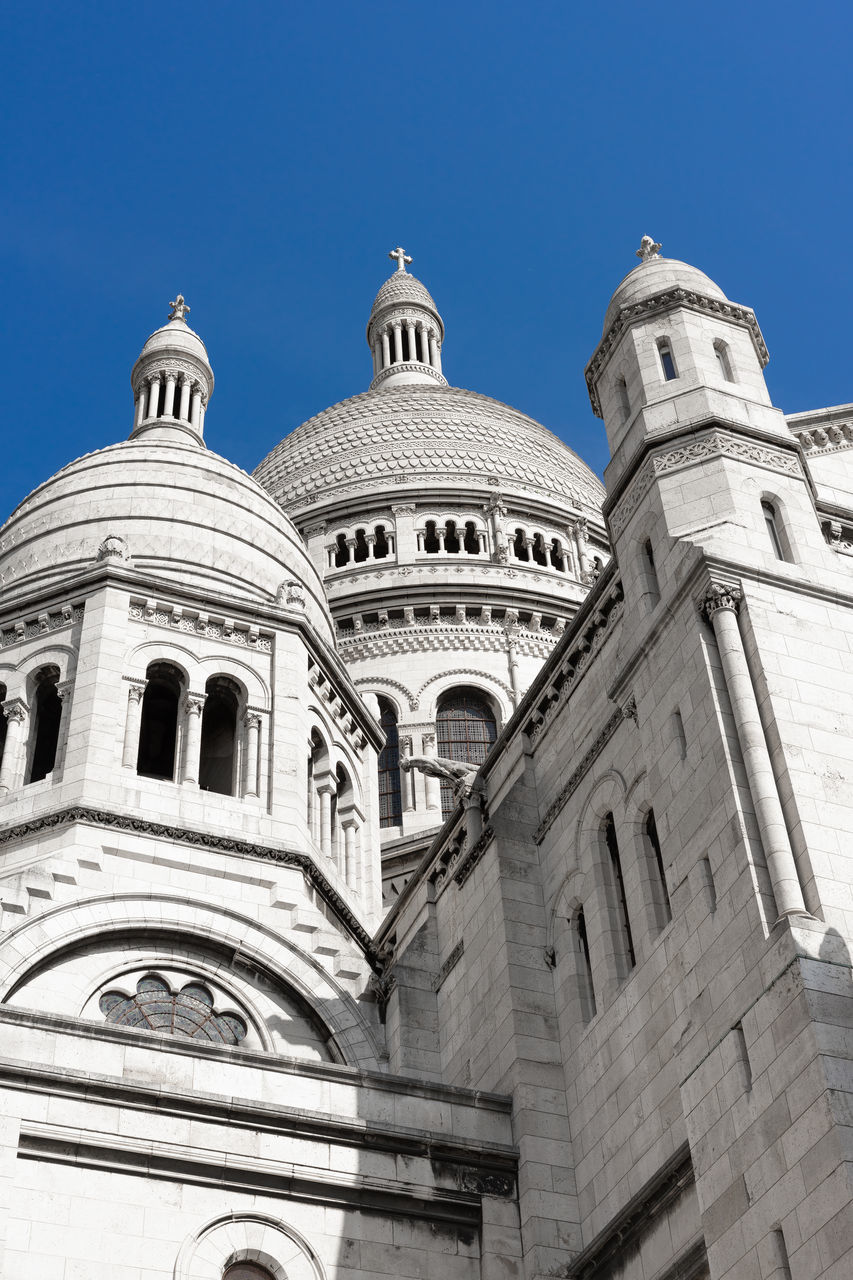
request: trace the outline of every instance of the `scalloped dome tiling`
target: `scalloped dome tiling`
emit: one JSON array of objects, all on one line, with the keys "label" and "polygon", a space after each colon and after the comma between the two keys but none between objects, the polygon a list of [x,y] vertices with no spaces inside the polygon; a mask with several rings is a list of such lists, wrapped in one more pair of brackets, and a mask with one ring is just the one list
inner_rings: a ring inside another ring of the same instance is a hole
[{"label": "scalloped dome tiling", "polygon": [[437,313],[437,307],[431,295],[422,282],[409,273],[399,271],[392,274],[381,286],[372,304],[371,313],[375,313],[383,307],[396,303],[411,303],[428,307]]},{"label": "scalloped dome tiling", "polygon": [[549,430],[525,414],[489,397],[459,388],[416,385],[368,391],[332,406],[293,430],[258,466],[253,475],[287,511],[298,509],[339,489],[374,487],[383,482],[427,485],[436,480],[468,483],[479,480],[498,488],[529,490],[565,501],[572,499],[599,517],[605,491],[600,481],[581,459]]}]

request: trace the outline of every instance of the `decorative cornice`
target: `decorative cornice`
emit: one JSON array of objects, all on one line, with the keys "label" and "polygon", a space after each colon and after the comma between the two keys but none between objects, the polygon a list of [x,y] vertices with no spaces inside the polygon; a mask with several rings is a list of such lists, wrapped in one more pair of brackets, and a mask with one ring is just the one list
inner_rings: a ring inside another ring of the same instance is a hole
[{"label": "decorative cornice", "polygon": [[806,453],[830,454],[853,447],[853,423],[830,424],[824,427],[819,425],[809,428],[800,428],[790,421],[788,425],[794,436],[800,443]]},{"label": "decorative cornice", "polygon": [[295,850],[280,849],[243,840],[156,822],[106,810],[97,810],[82,806],[71,806],[17,824],[0,829],[0,848],[14,841],[65,827],[80,822],[104,828],[170,840],[218,852],[252,857],[281,866],[300,870],[357,944],[374,970],[381,968],[382,958],[370,935],[340,895],[308,855]]},{"label": "decorative cornice", "polygon": [[84,604],[64,604],[57,610],[41,612],[35,617],[25,617],[4,626],[0,632],[0,648],[5,648],[39,636],[70,627],[75,623],[81,621],[84,615]]},{"label": "decorative cornice", "polygon": [[375,376],[370,384],[370,390],[376,390],[392,375],[404,372],[412,372],[434,381],[439,385],[445,387],[449,384],[444,376],[431,366],[415,361],[407,361],[393,364],[382,370]]},{"label": "decorative cornice", "polygon": [[744,327],[749,331],[762,368],[769,362],[769,355],[754,313],[751,309],[723,300],[716,299],[676,286],[641,301],[622,307],[616,319],[600,342],[586,368],[585,375],[592,408],[597,417],[602,416],[597,384],[599,376],[615,345],[630,324],[677,307],[685,307],[691,310],[715,315]]},{"label": "decorative cornice", "polygon": [[477,840],[463,856],[453,876],[455,884],[461,887],[469,877],[494,838],[496,832],[488,825]]},{"label": "decorative cornice", "polygon": [[205,636],[212,639],[220,639],[242,647],[253,648],[263,652],[272,653],[273,634],[268,632],[261,634],[259,627],[253,624],[242,624],[223,616],[183,609],[179,606],[164,604],[154,599],[144,600],[138,597],[131,597],[128,616],[132,620],[181,632]]},{"label": "decorative cornice", "polygon": [[[695,1181],[688,1143],[683,1143],[641,1190],[575,1258],[555,1273],[564,1280],[608,1280],[622,1271],[627,1257],[635,1255],[636,1245],[651,1229],[654,1222],[672,1206]],[[701,1271],[673,1271],[665,1273],[672,1279],[687,1280],[689,1276],[701,1276]],[[697,1248],[695,1242],[683,1257],[682,1262]]]},{"label": "decorative cornice", "polygon": [[719,428],[713,428],[696,438],[692,435],[688,443],[650,454],[609,513],[608,521],[613,539],[620,536],[657,478],[696,464],[713,457],[729,457],[784,474],[803,478],[802,467],[796,452],[791,449],[773,447]]},{"label": "decorative cornice", "polygon": [[534,835],[534,839],[537,844],[541,842],[545,835],[580,783],[624,720],[631,719],[637,724],[637,712],[635,699],[631,696],[626,703],[613,712],[546,812]]}]

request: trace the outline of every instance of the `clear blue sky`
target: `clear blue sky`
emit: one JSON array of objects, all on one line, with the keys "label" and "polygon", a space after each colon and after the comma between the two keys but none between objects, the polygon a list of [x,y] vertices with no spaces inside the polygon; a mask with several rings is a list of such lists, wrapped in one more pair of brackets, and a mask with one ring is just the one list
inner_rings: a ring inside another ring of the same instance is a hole
[{"label": "clear blue sky", "polygon": [[582,376],[612,290],[630,268],[642,233],[663,241],[664,253],[700,265],[735,300],[755,307],[772,355],[767,379],[775,402],[788,412],[853,400],[851,368],[851,8],[849,3],[556,3],[294,3],[68,4],[18,0],[0,14],[3,54],[0,243],[3,281],[2,404],[4,447],[2,516],[60,465],[87,451],[126,437],[132,420],[129,372],[146,336],[166,319],[168,300],[184,291],[218,380],[205,428],[209,446],[250,470],[289,429],[329,404],[366,388],[371,367],[363,332],[373,294],[392,268],[386,251],[401,243],[436,299],[446,324],[445,369],[451,382],[504,399],[550,426],[600,472],[607,458],[602,425],[591,414]]}]

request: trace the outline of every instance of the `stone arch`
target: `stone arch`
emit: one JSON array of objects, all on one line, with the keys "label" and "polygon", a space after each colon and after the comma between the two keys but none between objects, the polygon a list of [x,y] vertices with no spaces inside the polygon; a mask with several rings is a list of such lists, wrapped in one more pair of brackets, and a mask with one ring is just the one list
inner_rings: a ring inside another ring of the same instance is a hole
[{"label": "stone arch", "polygon": [[221,1280],[226,1268],[240,1262],[254,1262],[268,1269],[277,1280],[325,1280],[325,1272],[317,1255],[305,1238],[293,1228],[273,1216],[257,1212],[234,1212],[213,1219],[185,1240],[178,1254],[173,1273],[174,1280]]},{"label": "stone arch", "polygon": [[399,698],[395,698],[389,691],[393,690],[404,698],[410,711],[417,711],[418,703],[417,695],[412,693],[408,687],[397,681],[383,676],[378,678],[365,676],[356,679],[354,683],[359,690],[374,692],[387,697],[393,702],[397,702],[398,714],[403,715],[403,705]]},{"label": "stone arch", "polygon": [[475,669],[456,669],[440,672],[428,678],[419,689],[417,696],[418,708],[425,692],[430,689],[430,703],[428,708],[424,708],[427,719],[435,721],[438,701],[442,695],[459,685],[463,685],[476,688],[490,698],[495,705],[499,732],[512,714],[513,698],[511,687],[506,683],[490,673]]},{"label": "stone arch", "polygon": [[32,971],[56,959],[71,947],[112,934],[119,938],[128,931],[149,928],[153,918],[162,932],[182,936],[196,944],[207,940],[266,970],[285,986],[290,985],[330,1030],[345,1064],[380,1071],[380,1049],[373,1031],[355,999],[317,960],[275,931],[225,906],[215,907],[187,896],[127,894],[83,899],[51,909],[8,932],[0,943],[0,1003],[6,1002]]},{"label": "stone arch", "polygon": [[129,650],[125,657],[124,670],[127,674],[136,675],[142,679],[149,666],[158,662],[169,663],[181,672],[186,682],[187,690],[194,688],[199,681],[198,658],[186,647],[167,640],[162,641],[158,639],[144,642]]},{"label": "stone arch", "polygon": [[608,814],[613,814],[623,878],[630,865],[632,886],[636,864],[634,847],[625,840],[624,819],[627,788],[624,777],[617,769],[609,768],[591,779],[577,818],[575,847],[578,867],[589,875],[588,912],[586,923],[591,958],[592,980],[598,1004],[611,998],[626,979],[631,969],[630,953],[634,935],[626,939],[621,909],[620,886],[612,867],[603,827]]},{"label": "stone arch", "polygon": [[246,704],[264,710],[269,710],[271,706],[271,692],[268,684],[252,666],[227,651],[202,656],[198,661],[199,678],[205,680],[216,675],[228,676],[241,686]]}]

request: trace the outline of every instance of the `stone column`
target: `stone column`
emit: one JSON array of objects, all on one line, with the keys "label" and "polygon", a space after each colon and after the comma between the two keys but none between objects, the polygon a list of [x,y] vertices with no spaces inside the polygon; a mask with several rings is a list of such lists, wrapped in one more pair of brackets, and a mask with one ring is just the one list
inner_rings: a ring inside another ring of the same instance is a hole
[{"label": "stone column", "polygon": [[737,621],[737,611],[742,595],[740,588],[714,584],[707,592],[700,607],[714,630],[745,769],[779,915],[806,914],[804,901],[755,694]]},{"label": "stone column", "polygon": [[147,680],[130,682],[128,689],[128,696],[122,761],[123,767],[135,769],[137,764],[141,723],[142,703]]},{"label": "stone column", "polygon": [[389,336],[387,329],[381,334],[382,358],[382,369],[388,368],[391,362]]},{"label": "stone column", "polygon": [[377,337],[374,342],[373,348],[374,366],[374,376],[380,372],[383,367],[382,358],[382,341],[381,337]]},{"label": "stone column", "polygon": [[149,382],[149,388],[147,410],[147,416],[149,419],[157,417],[160,381],[159,375],[154,375]]},{"label": "stone column", "polygon": [[322,854],[330,859],[333,855],[332,844],[332,825],[331,802],[334,789],[334,784],[329,780],[317,786],[320,804],[320,846]]},{"label": "stone column", "polygon": [[135,406],[134,429],[138,428],[141,424],[145,417],[146,397],[146,388],[144,383],[141,383],[138,390]]},{"label": "stone column", "polygon": [[403,355],[402,348],[402,327],[400,321],[393,324],[394,348],[394,363],[401,363]]},{"label": "stone column", "polygon": [[57,735],[57,743],[53,770],[52,774],[57,778],[64,763],[65,750],[67,742],[74,681],[70,679],[57,683],[56,692],[61,704],[60,720]]},{"label": "stone column", "polygon": [[192,388],[191,398],[190,423],[195,429],[199,430],[199,417],[201,406],[201,388],[195,383]]},{"label": "stone column", "polygon": [[505,563],[508,558],[507,542],[503,524],[507,514],[501,495],[496,495],[494,499],[483,508],[489,519],[492,533],[493,551],[492,559],[499,563]]},{"label": "stone column", "polygon": [[430,366],[429,335],[426,326],[420,324],[418,331],[420,346],[420,360],[425,366]]},{"label": "stone column", "polygon": [[[426,806],[428,810],[441,810],[441,792],[439,779],[430,775],[424,775],[424,779],[426,799]],[[436,733],[423,733],[422,738],[424,756],[432,758],[436,757]]]},{"label": "stone column", "polygon": [[170,417],[174,416],[174,406],[177,375],[169,372],[166,376],[166,388],[164,404],[164,416]]},{"label": "stone column", "polygon": [[588,537],[587,532],[587,521],[585,517],[579,517],[571,527],[576,546],[581,580],[587,583],[590,579],[590,567],[586,549]]},{"label": "stone column", "polygon": [[188,694],[184,701],[185,721],[185,736],[183,767],[181,783],[198,787],[200,758],[202,713],[205,701],[205,695]]},{"label": "stone column", "polygon": [[183,374],[180,384],[180,402],[178,416],[182,421],[189,421],[189,416],[190,395],[191,389],[190,380]]},{"label": "stone column", "polygon": [[197,423],[197,429],[200,435],[203,433],[204,422],[207,400],[202,393],[200,400]]},{"label": "stone column", "polygon": [[[401,783],[401,796],[403,812],[407,813],[415,811],[415,778],[414,771],[400,769]],[[401,736],[399,740],[400,760],[409,759],[412,754],[412,736]]]},{"label": "stone column", "polygon": [[506,610],[504,625],[507,643],[508,669],[513,698],[513,706],[517,707],[521,697],[518,650],[517,649],[518,631],[517,610]]},{"label": "stone column", "polygon": [[415,326],[413,321],[407,321],[407,329],[409,349],[409,361],[417,361],[416,333]]},{"label": "stone column", "polygon": [[243,791],[243,795],[248,798],[258,798],[258,771],[261,718],[257,713],[247,712],[244,718],[246,732]]},{"label": "stone column", "polygon": [[478,541],[478,554],[485,554],[487,550],[487,535],[486,531],[477,529],[476,534]]},{"label": "stone column", "polygon": [[22,771],[20,766],[21,746],[29,711],[27,704],[19,697],[2,702],[2,712],[7,722],[7,731],[2,761],[0,765],[0,794],[4,794],[21,785],[21,777]]},{"label": "stone column", "polygon": [[437,370],[439,366],[438,348],[434,333],[430,330],[429,337],[429,348],[430,356],[429,365]]}]

